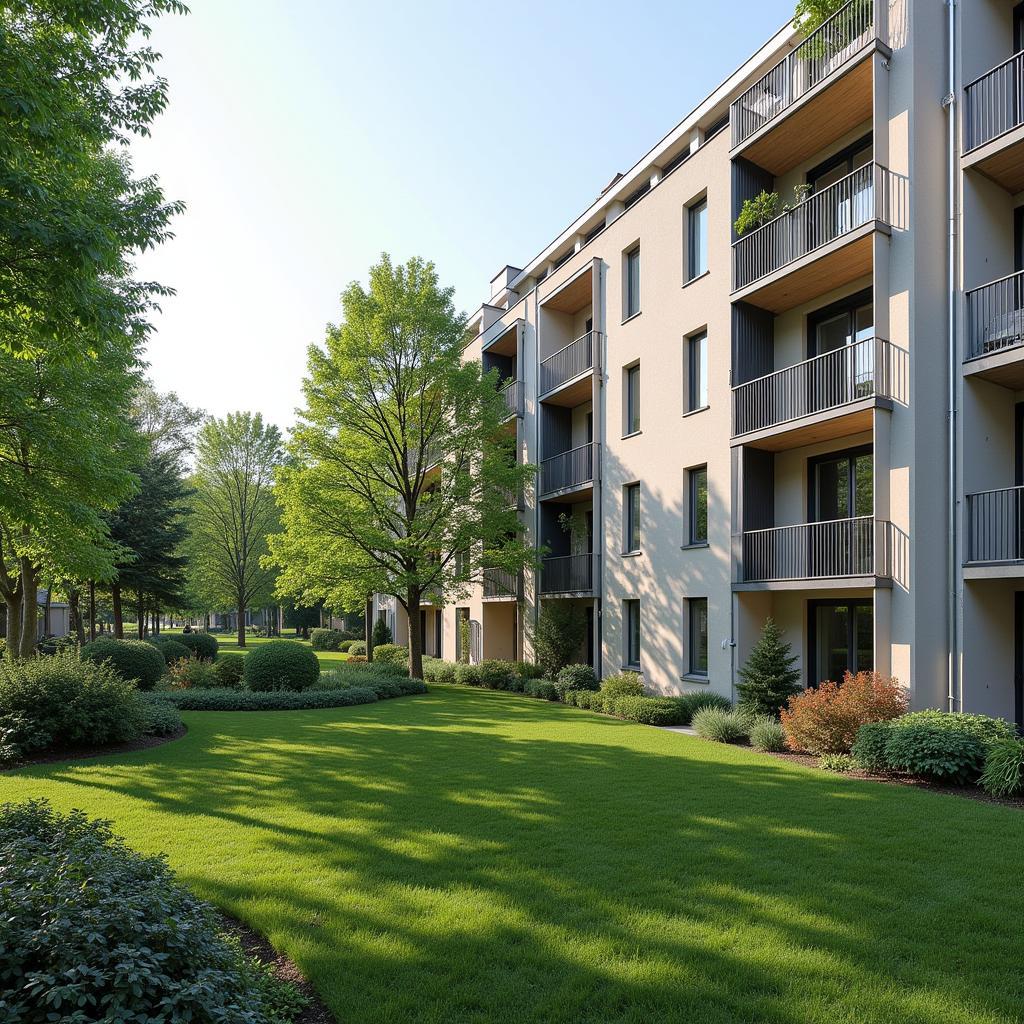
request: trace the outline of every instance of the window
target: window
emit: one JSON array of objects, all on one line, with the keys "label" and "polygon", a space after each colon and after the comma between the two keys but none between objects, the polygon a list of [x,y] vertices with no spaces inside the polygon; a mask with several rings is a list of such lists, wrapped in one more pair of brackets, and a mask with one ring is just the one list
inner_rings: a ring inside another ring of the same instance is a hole
[{"label": "window", "polygon": [[640,551],[640,483],[634,483],[625,487],[625,551],[629,553]]},{"label": "window", "polygon": [[625,372],[625,434],[631,434],[639,432],[640,428],[640,368],[639,363],[627,368]]},{"label": "window", "polygon": [[688,208],[688,255],[687,280],[690,281],[707,272],[708,268],[707,200],[703,199]]},{"label": "window", "polygon": [[871,601],[855,601],[841,599],[808,601],[810,663],[807,684],[814,686],[826,680],[840,681],[844,672],[872,671],[873,666],[873,607]]},{"label": "window", "polygon": [[706,676],[708,672],[708,603],[706,598],[693,598],[688,600],[689,636],[689,654],[688,673],[692,675]]},{"label": "window", "polygon": [[706,465],[689,470],[689,544],[706,544],[708,539],[708,506],[707,469]]},{"label": "window", "polygon": [[625,312],[624,320],[640,312],[640,248],[638,244],[634,249],[630,250],[626,255]]},{"label": "window", "polygon": [[640,639],[641,635],[640,604],[639,600],[626,600],[624,604],[625,611],[626,641],[625,645],[626,665],[632,668],[640,668]]},{"label": "window", "polygon": [[695,411],[708,406],[708,340],[706,330],[687,338],[687,397],[686,412]]}]

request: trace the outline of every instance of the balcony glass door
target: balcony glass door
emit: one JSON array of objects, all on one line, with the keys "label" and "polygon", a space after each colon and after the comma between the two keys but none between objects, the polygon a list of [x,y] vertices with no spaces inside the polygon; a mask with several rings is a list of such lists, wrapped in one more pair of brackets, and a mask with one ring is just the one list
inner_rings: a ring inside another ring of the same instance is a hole
[{"label": "balcony glass door", "polygon": [[871,396],[874,392],[874,345],[870,343],[874,336],[872,295],[867,291],[810,316],[808,320],[808,358],[836,353],[830,357],[819,360],[809,378],[812,391],[812,413]]},{"label": "balcony glass door", "polygon": [[814,578],[872,574],[873,567],[873,456],[870,447],[834,453],[810,460],[808,466],[810,499],[809,520],[824,525],[809,532],[809,562]]},{"label": "balcony glass door", "polygon": [[826,680],[841,681],[844,672],[870,671],[873,667],[873,608],[871,600],[841,600],[813,601],[809,603],[809,662],[808,685],[815,685]]},{"label": "balcony glass door", "polygon": [[817,200],[809,199],[808,206],[812,213],[809,226],[809,248],[815,248],[870,220],[873,208],[873,179],[869,170],[857,175],[843,185],[837,184],[850,175],[871,163],[873,158],[872,136],[867,136],[809,172],[806,179],[812,197],[828,193]]}]

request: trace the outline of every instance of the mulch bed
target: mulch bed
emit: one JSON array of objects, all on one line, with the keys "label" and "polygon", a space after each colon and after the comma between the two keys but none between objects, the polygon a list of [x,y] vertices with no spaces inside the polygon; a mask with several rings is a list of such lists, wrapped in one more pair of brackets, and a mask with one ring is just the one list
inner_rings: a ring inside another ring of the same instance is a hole
[{"label": "mulch bed", "polygon": [[306,980],[299,969],[290,958],[279,952],[260,934],[229,915],[221,913],[225,931],[237,938],[248,955],[256,957],[269,967],[274,976],[281,980],[292,983],[309,1001],[309,1005],[295,1018],[295,1024],[337,1024],[336,1018],[321,1000],[311,983]]},{"label": "mulch bed", "polygon": [[100,757],[157,747],[181,738],[187,733],[187,727],[183,726],[173,734],[161,736],[145,736],[122,744],[100,746],[88,745],[61,748],[50,750],[28,759],[16,762],[5,767],[4,771],[18,769],[37,764],[43,764]]}]

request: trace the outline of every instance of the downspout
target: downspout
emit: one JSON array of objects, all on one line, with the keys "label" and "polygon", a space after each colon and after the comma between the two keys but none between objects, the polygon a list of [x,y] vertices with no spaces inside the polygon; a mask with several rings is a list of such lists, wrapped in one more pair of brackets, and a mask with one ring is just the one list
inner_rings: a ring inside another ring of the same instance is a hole
[{"label": "downspout", "polygon": [[959,668],[959,602],[957,540],[958,499],[957,420],[957,396],[958,374],[956,321],[957,251],[957,176],[956,129],[957,107],[956,82],[956,0],[947,0],[948,24],[948,88],[944,103],[947,114],[947,213],[948,217],[947,292],[948,368],[948,405],[947,428],[949,502],[948,517],[948,579],[949,601],[947,614],[948,646],[948,711],[953,712],[963,708],[962,680]]}]

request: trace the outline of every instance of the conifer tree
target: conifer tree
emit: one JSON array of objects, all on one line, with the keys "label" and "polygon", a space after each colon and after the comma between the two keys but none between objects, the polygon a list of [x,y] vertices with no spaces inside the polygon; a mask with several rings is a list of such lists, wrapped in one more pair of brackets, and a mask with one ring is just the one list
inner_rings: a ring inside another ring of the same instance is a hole
[{"label": "conifer tree", "polygon": [[742,708],[756,714],[778,716],[780,710],[786,705],[788,698],[800,691],[800,673],[794,666],[798,658],[792,654],[791,644],[782,640],[782,630],[770,617],[765,623],[758,641],[753,648],[745,664],[739,671],[742,682],[736,686],[740,696],[739,703]]}]

